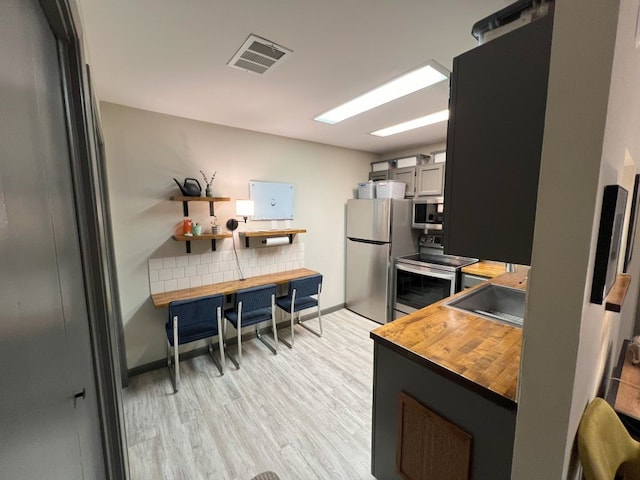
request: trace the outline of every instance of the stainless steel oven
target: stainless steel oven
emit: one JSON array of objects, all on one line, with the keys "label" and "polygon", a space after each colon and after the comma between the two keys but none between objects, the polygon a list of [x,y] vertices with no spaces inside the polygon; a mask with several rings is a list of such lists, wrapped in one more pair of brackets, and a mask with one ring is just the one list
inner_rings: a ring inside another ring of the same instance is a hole
[{"label": "stainless steel oven", "polygon": [[451,296],[460,290],[460,271],[462,267],[477,262],[478,259],[434,253],[421,253],[399,257],[395,258],[394,279],[394,291],[393,320],[406,315]]}]

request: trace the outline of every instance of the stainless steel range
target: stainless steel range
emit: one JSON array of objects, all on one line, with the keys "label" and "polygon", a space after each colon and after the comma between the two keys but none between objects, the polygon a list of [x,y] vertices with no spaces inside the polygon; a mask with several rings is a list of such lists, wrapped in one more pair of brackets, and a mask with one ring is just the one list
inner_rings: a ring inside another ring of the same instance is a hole
[{"label": "stainless steel range", "polygon": [[463,267],[477,262],[479,259],[444,254],[441,245],[442,232],[432,232],[421,236],[419,241],[420,252],[415,254],[396,257],[394,273],[394,294],[393,319],[409,314],[452,295],[460,290],[460,272]]}]

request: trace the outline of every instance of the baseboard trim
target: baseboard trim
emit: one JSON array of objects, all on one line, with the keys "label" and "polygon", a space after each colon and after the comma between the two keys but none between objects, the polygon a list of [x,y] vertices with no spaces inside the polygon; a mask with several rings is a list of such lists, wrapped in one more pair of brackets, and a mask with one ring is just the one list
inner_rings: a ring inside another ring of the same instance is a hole
[{"label": "baseboard trim", "polygon": [[[129,378],[163,368],[167,368],[167,360],[164,358],[159,360],[128,369],[128,374]],[[180,361],[207,354],[208,350],[208,346],[202,346],[185,352],[180,354]],[[345,304],[340,304],[321,310],[322,315],[326,315],[345,308]],[[289,328],[291,322],[287,319],[276,324],[277,329]],[[251,332],[243,334],[243,342],[251,340],[256,338],[256,332]],[[315,313],[310,313],[301,316],[301,320],[305,321],[316,317]],[[237,337],[230,337],[227,341],[235,344]],[[260,333],[269,331],[270,327],[264,327]],[[214,350],[218,350],[218,344],[214,341]]]}]

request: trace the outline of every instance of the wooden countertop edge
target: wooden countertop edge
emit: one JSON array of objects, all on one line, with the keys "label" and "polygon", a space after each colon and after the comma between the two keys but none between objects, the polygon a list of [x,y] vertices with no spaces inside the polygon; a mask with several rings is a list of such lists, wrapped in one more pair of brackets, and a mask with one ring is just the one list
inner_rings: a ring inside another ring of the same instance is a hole
[{"label": "wooden countertop edge", "polygon": [[372,331],[370,334],[370,338],[379,344],[386,347],[409,360],[429,369],[453,382],[458,384],[511,411],[517,411],[517,403],[513,400],[489,388],[474,381],[415,352],[376,334]]},{"label": "wooden countertop edge", "polygon": [[[481,260],[476,263],[463,267],[462,272],[467,274],[490,278],[495,278],[505,273],[506,266],[504,262],[500,262],[487,260]],[[527,266],[519,265],[515,268],[528,268]]]}]

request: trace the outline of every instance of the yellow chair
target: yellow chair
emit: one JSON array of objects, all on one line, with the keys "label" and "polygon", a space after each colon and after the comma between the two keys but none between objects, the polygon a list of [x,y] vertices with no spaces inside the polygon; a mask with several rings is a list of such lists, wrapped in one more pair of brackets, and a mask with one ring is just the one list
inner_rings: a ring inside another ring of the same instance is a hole
[{"label": "yellow chair", "polygon": [[611,406],[603,398],[595,398],[586,408],[581,420],[578,431],[578,446],[580,460],[584,470],[584,476],[586,480],[615,480],[617,474],[622,476],[623,480],[640,480],[640,443],[632,438]]}]

